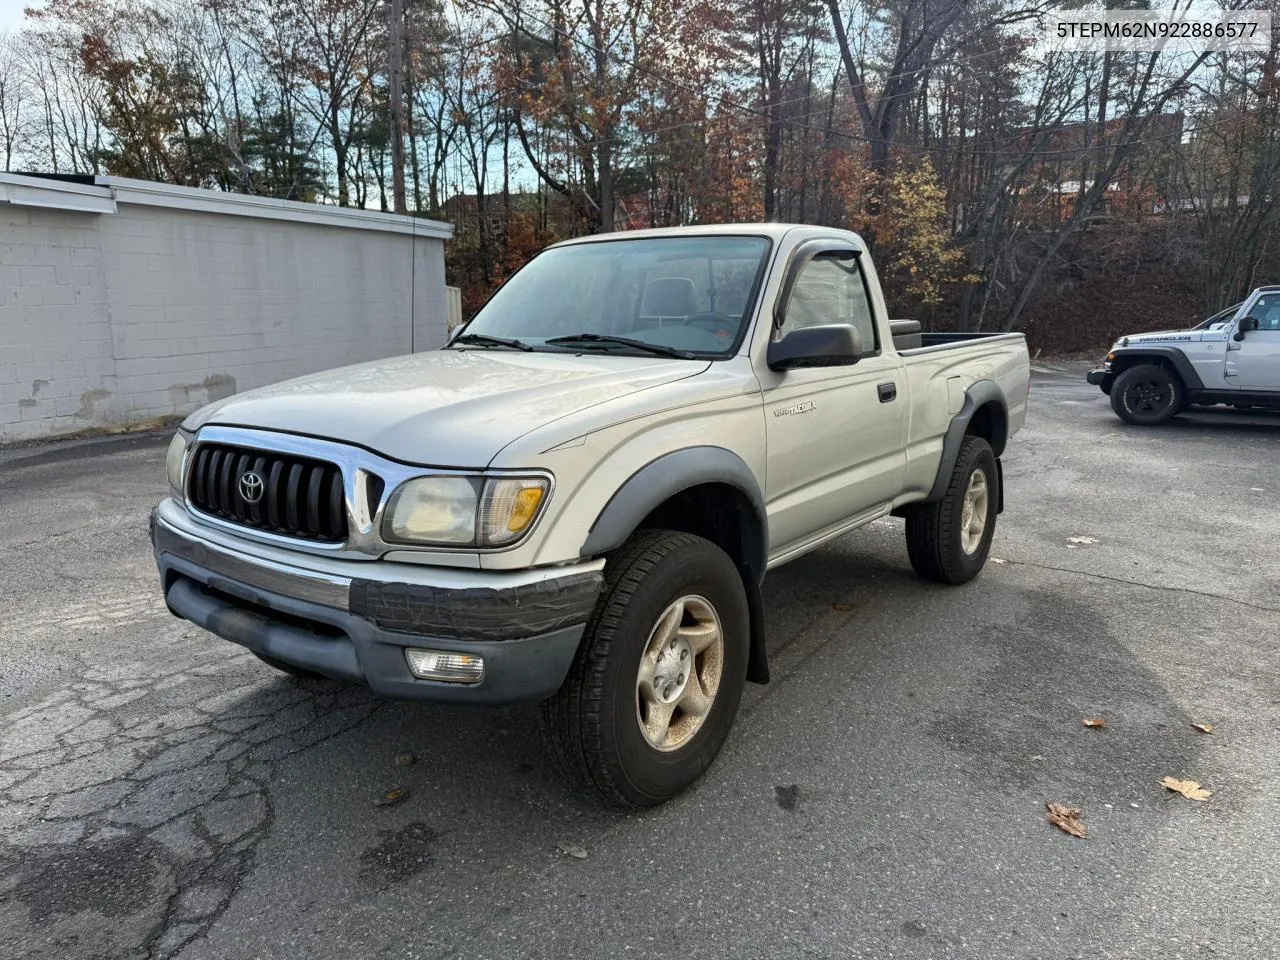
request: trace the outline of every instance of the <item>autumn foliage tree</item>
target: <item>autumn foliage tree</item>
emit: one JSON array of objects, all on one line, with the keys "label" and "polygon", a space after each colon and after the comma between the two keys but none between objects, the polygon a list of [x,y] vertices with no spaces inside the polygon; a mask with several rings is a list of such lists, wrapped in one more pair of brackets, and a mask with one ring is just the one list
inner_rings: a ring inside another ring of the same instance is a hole
[{"label": "autumn foliage tree", "polygon": [[953,244],[945,195],[930,161],[926,157],[913,167],[903,163],[884,175],[883,204],[875,220],[876,260],[883,281],[895,288],[908,301],[926,307],[933,307],[941,303],[946,289],[966,278],[964,251]]},{"label": "autumn foliage tree", "polygon": [[[661,69],[673,33],[677,7],[671,0],[549,0],[510,5],[499,0],[492,8],[506,25],[512,39],[505,49],[505,87],[515,130],[528,162],[545,185],[571,202],[583,219],[602,231],[614,228],[619,164],[632,135],[627,123],[639,89]],[[544,140],[564,144],[552,160]],[[531,134],[531,127],[539,128],[541,137]]]}]

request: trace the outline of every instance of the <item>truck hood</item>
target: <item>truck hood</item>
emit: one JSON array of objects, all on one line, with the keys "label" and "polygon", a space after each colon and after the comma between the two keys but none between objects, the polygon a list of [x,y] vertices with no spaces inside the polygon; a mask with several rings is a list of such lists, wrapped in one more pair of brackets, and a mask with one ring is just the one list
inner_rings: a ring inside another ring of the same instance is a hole
[{"label": "truck hood", "polygon": [[484,468],[504,447],[533,429],[607,401],[695,375],[707,369],[709,361],[592,354],[441,350],[347,367],[310,375],[244,393],[196,411],[183,426],[191,430],[210,424],[260,428],[308,435],[361,445],[387,457],[409,463],[464,468]]}]

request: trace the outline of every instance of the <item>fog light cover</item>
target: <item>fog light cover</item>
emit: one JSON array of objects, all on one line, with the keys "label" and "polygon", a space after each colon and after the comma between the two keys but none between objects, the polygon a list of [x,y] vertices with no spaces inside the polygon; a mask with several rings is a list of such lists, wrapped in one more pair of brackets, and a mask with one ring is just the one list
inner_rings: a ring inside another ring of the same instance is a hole
[{"label": "fog light cover", "polygon": [[417,678],[440,681],[469,684],[479,683],[484,677],[484,664],[482,658],[471,654],[411,648],[406,648],[405,655],[410,670]]}]

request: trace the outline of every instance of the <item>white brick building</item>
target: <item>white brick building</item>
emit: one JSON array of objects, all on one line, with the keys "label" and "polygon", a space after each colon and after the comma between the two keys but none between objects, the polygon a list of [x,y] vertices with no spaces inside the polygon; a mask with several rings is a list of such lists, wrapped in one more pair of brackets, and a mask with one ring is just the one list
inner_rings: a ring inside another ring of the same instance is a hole
[{"label": "white brick building", "polygon": [[188,412],[221,396],[313,371],[440,346],[446,334],[448,305],[444,275],[443,245],[453,228],[437,221],[178,187],[110,177],[81,182],[0,174],[0,442],[140,423]]}]

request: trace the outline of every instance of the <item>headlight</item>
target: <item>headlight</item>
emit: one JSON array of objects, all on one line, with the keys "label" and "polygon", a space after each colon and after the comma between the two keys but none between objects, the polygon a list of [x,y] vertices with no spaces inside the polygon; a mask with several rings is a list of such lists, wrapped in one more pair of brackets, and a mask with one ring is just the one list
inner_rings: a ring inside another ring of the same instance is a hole
[{"label": "headlight", "polygon": [[390,541],[447,546],[502,546],[515,542],[530,528],[545,503],[550,481],[543,477],[499,477],[487,479],[476,477],[438,476],[408,480],[392,494],[383,524],[384,538]]},{"label": "headlight", "polygon": [[395,491],[389,504],[384,529],[390,539],[414,542],[425,542],[452,545],[470,545],[475,541],[477,507],[479,502],[478,482],[474,479],[462,477],[426,477],[406,482]]},{"label": "headlight", "polygon": [[190,440],[190,436],[180,429],[175,434],[168,448],[166,456],[166,467],[169,486],[175,497],[179,499],[184,499],[183,471],[185,457]]}]

